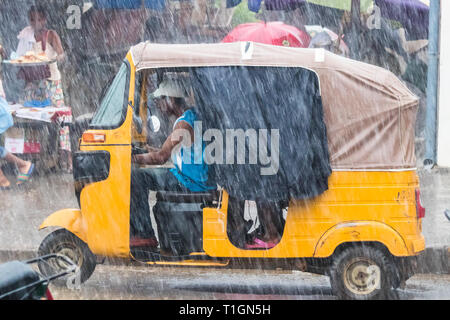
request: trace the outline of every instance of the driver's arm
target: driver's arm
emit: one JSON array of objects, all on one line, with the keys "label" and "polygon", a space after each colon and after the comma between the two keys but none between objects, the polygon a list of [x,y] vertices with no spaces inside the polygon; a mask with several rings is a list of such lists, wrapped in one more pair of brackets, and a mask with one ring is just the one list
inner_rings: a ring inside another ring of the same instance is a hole
[{"label": "driver's arm", "polygon": [[177,145],[183,141],[183,136],[186,136],[187,133],[191,139],[190,143],[193,143],[194,135],[193,129],[188,123],[184,121],[179,121],[176,125],[173,131],[166,140],[160,149],[155,150],[149,152],[145,154],[133,155],[133,162],[140,164],[147,165],[161,165],[166,163],[170,158],[171,154],[173,150]]},{"label": "driver's arm", "polygon": [[147,151],[148,152],[156,152],[160,150],[161,150],[161,149],[147,145],[146,144],[145,148]]}]

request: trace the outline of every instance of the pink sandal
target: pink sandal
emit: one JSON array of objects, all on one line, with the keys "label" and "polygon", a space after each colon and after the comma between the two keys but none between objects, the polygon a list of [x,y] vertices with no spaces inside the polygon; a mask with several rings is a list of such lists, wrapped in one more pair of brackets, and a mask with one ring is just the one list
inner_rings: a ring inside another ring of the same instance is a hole
[{"label": "pink sandal", "polygon": [[248,249],[270,249],[276,246],[277,244],[278,243],[270,242],[264,242],[264,241],[257,238],[255,238],[254,243],[250,244],[246,244],[245,248]]}]

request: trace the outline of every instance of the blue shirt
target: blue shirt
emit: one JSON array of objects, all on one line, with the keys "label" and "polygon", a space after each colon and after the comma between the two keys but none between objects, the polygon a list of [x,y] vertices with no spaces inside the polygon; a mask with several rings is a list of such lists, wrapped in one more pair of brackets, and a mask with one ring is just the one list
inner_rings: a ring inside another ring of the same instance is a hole
[{"label": "blue shirt", "polygon": [[[178,151],[172,154],[172,160],[176,168],[170,170],[181,183],[192,192],[199,192],[217,189],[216,185],[209,181],[208,180],[208,167],[204,161],[204,156],[205,144],[200,136],[201,141],[196,141],[189,147],[182,146]],[[174,122],[174,127],[181,121],[187,122],[195,132],[195,123],[198,119],[196,113],[191,109],[189,109],[179,118]]]},{"label": "blue shirt", "polygon": [[0,97],[0,135],[13,125],[13,119],[11,115],[7,110],[8,104],[6,100],[2,97]]}]

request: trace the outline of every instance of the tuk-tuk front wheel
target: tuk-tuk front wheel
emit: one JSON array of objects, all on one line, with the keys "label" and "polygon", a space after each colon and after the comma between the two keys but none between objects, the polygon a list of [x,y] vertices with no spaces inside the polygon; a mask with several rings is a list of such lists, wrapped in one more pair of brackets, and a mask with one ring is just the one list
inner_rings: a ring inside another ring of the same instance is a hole
[{"label": "tuk-tuk front wheel", "polygon": [[[59,229],[49,234],[42,242],[38,250],[38,255],[42,256],[50,254],[60,254],[66,256],[74,262],[78,267],[80,272],[79,276],[80,283],[84,283],[91,276],[95,269],[96,265],[96,257],[90,250],[86,243],[84,242],[72,233],[64,229]],[[55,261],[40,262],[38,266],[43,275],[48,276],[66,268],[66,265],[61,265],[61,261]]]},{"label": "tuk-tuk front wheel", "polygon": [[384,251],[374,247],[354,246],[356,247],[349,247],[340,252],[333,260],[330,272],[330,279],[333,293],[340,299],[364,300],[377,299],[384,299],[388,297],[392,289],[392,275],[393,265],[389,258]]}]

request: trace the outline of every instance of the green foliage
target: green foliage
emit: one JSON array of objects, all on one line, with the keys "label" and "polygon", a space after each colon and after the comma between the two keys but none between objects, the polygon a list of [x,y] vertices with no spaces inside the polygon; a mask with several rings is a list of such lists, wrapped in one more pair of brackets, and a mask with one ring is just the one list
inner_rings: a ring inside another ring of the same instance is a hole
[{"label": "green foliage", "polygon": [[242,1],[235,9],[233,15],[231,24],[233,28],[240,24],[260,21],[260,20],[256,18],[256,13],[252,12],[248,9],[248,2],[246,1]]}]

